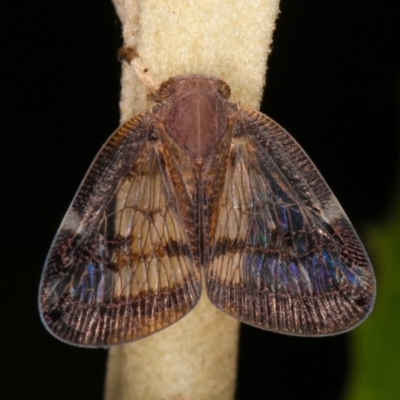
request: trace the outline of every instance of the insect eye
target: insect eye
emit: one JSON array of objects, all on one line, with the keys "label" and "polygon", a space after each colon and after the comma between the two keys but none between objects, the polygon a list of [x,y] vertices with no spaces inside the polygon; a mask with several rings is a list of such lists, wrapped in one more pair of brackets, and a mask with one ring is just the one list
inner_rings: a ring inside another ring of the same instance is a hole
[{"label": "insect eye", "polygon": [[229,85],[223,81],[221,80],[219,80],[218,85],[218,91],[225,99],[229,99],[229,98],[231,94],[231,90]]},{"label": "insect eye", "polygon": [[169,97],[176,91],[175,86],[169,79],[168,81],[164,82],[160,85],[160,87],[157,92],[157,95],[158,97],[161,101],[166,99]]}]

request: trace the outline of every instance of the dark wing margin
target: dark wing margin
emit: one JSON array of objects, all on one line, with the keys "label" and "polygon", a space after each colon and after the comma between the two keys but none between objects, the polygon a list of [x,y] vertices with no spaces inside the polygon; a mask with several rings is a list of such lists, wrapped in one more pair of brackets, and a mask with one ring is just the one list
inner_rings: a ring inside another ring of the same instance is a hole
[{"label": "dark wing margin", "polygon": [[[61,340],[72,344],[89,347],[104,347],[140,339],[172,324],[193,309],[200,296],[200,273],[178,204],[177,196],[171,175],[177,176],[171,155],[166,152],[151,114],[147,112],[138,115],[117,130],[105,144],[93,162],[65,217],[55,238],[47,258],[41,281],[39,299],[42,320],[50,332]],[[188,195],[183,206],[187,210],[193,208]]]},{"label": "dark wing margin", "polygon": [[286,131],[273,121],[261,113],[242,109],[232,140],[224,187],[217,208],[215,235],[210,238],[211,252],[206,280],[207,292],[212,303],[226,313],[246,323],[262,328],[282,333],[305,336],[319,336],[335,334],[349,330],[363,321],[372,309],[375,296],[375,278],[369,259],[358,237],[343,210],[316,168],[302,149]]}]

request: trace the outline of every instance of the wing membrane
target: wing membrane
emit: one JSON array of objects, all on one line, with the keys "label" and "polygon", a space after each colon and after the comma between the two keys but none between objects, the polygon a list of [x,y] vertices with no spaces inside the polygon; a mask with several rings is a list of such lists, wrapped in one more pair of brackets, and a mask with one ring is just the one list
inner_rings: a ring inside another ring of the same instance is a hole
[{"label": "wing membrane", "polygon": [[194,207],[189,196],[182,196],[178,203],[176,187],[179,180],[174,157],[169,151],[168,144],[162,142],[157,129],[148,123],[145,127],[140,115],[116,132],[100,152],[84,181],[60,228],[50,252],[42,280],[40,297],[42,318],[51,332],[65,341],[86,346],[105,346],[139,339],[174,323],[194,307],[200,297],[200,280],[195,251],[178,204],[185,210],[187,216]]},{"label": "wing membrane", "polygon": [[211,251],[210,264],[207,276],[207,290],[210,300],[223,311],[245,322],[266,329],[297,335],[323,335],[336,333],[350,329],[362,321],[370,311],[374,298],[374,275],[367,256],[346,215],[314,166],[297,143],[279,126],[263,115],[252,111],[243,111],[237,132],[232,141],[224,188],[219,203],[215,233],[211,241]]}]

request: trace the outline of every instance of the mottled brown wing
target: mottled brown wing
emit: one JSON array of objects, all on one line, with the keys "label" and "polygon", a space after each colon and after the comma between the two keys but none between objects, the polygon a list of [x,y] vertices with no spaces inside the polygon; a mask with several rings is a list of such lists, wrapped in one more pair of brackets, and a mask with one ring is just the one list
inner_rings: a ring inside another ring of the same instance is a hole
[{"label": "mottled brown wing", "polygon": [[206,282],[208,295],[213,304],[223,311],[245,322],[261,328],[294,335],[327,335],[343,332],[359,324],[371,311],[375,295],[375,281],[373,271],[366,253],[345,213],[315,167],[301,148],[286,131],[266,116],[256,112],[241,110],[234,131],[224,185],[215,216],[210,216],[217,221],[210,242],[211,250]]},{"label": "mottled brown wing", "polygon": [[[200,274],[193,248],[193,244],[185,227],[188,221],[194,231],[193,221],[188,220],[194,207],[190,191],[181,194],[180,174],[176,159],[149,112],[136,117],[116,131],[102,149],[93,163],[60,227],[49,253],[42,278],[40,292],[40,309],[43,322],[52,334],[66,342],[83,346],[97,347],[123,343],[144,337],[172,324],[189,312],[196,304],[200,295]],[[181,209],[185,212],[184,218]]]}]

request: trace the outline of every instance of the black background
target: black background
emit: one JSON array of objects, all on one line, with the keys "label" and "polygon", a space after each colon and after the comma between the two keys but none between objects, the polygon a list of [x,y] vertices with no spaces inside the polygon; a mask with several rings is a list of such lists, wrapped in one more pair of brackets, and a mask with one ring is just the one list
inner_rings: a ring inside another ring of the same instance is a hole
[{"label": "black background", "polygon": [[[37,309],[37,292],[43,262],[59,223],[91,161],[104,141],[118,125],[119,78],[120,66],[115,54],[121,42],[119,23],[109,0],[53,1],[25,1],[15,2],[3,14],[3,56],[2,91],[7,103],[2,106],[3,127],[2,138],[2,190],[4,223],[2,231],[2,314],[3,370],[2,399],[98,399],[102,398],[106,351],[75,348],[59,342],[46,332],[40,321]],[[387,209],[397,167],[399,120],[400,56],[400,4],[398,0],[367,1],[363,0],[312,1],[282,0],[280,17],[277,23],[262,110],[283,125],[301,144],[321,171],[356,227],[362,230],[366,223],[378,221]],[[348,357],[352,334],[320,339],[307,339],[284,336],[242,326],[237,399],[340,399],[351,363]]]}]

